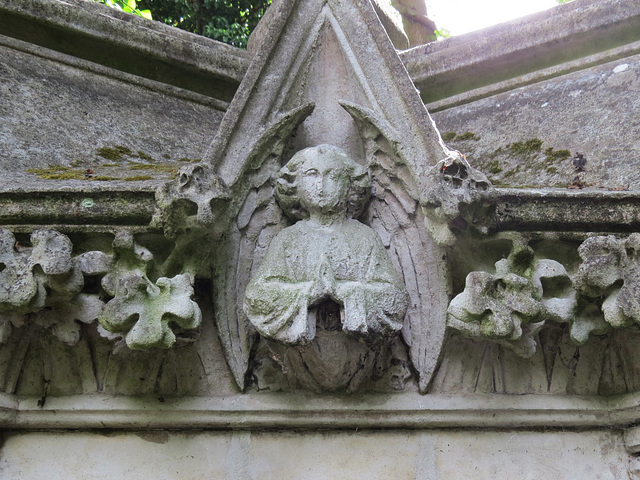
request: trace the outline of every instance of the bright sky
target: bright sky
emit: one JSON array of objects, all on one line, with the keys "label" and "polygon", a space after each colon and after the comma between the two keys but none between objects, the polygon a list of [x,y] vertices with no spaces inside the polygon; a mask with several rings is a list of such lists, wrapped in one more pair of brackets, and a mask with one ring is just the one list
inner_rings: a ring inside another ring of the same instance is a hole
[{"label": "bright sky", "polygon": [[558,5],[557,0],[426,0],[428,16],[434,20],[439,29],[445,28],[449,30],[453,36],[476,30],[541,11]]}]

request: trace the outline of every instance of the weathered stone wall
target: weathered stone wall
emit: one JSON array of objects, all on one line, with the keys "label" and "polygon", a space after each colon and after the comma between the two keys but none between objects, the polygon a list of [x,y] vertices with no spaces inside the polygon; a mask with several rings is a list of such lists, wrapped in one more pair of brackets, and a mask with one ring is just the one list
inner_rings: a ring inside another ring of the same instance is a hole
[{"label": "weathered stone wall", "polygon": [[54,480],[85,477],[69,477],[70,472],[85,472],[95,480],[172,478],[242,480],[267,479],[349,480],[357,478],[412,480],[416,479],[445,480],[465,478],[489,479],[496,478],[530,479],[553,478],[560,480],[590,479],[619,480],[626,477],[627,462],[619,431],[554,432],[514,431],[491,432],[421,431],[369,432],[362,431],[288,432],[204,432],[182,433],[151,431],[136,433],[31,433],[7,436],[2,451],[0,470],[6,477],[15,480],[43,478]]},{"label": "weathered stone wall", "polygon": [[[483,30],[404,52],[402,57],[421,91],[446,143],[466,155],[470,162],[489,176],[496,186],[578,188],[590,187],[608,190],[633,190],[638,182],[638,169],[640,126],[640,10],[636,1],[585,2],[577,1],[551,10]],[[577,169],[573,162],[579,152],[587,162]]]}]

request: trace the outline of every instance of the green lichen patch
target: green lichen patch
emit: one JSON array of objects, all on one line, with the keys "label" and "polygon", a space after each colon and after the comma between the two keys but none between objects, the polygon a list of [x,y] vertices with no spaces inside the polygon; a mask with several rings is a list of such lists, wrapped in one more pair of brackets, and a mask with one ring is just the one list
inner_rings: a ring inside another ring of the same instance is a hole
[{"label": "green lichen patch", "polygon": [[117,145],[113,147],[102,147],[97,150],[97,155],[112,161],[120,161],[124,155],[130,156],[133,152],[129,148],[121,145]]},{"label": "green lichen patch", "polygon": [[464,133],[456,136],[455,139],[457,141],[466,141],[470,140],[477,141],[481,138],[474,133],[470,131],[468,131]]},{"label": "green lichen patch", "polygon": [[496,175],[502,172],[503,170],[500,164],[497,160],[494,160],[487,163],[486,168],[489,173]]},{"label": "green lichen patch", "polygon": [[552,166],[546,169],[546,172],[550,174],[554,174],[557,173],[557,168]]},{"label": "green lichen patch", "polygon": [[183,162],[198,163],[202,160],[200,159],[183,157],[178,159],[178,162]]},{"label": "green lichen patch", "polygon": [[448,142],[453,141],[456,137],[456,132],[450,131],[451,132],[446,132],[441,135],[443,141]]},{"label": "green lichen patch", "polygon": [[523,141],[516,142],[508,145],[507,147],[511,154],[521,156],[534,154],[541,151],[541,149],[543,142],[542,140],[536,138],[532,138],[523,142]]},{"label": "green lichen patch", "polygon": [[570,151],[565,149],[555,151],[552,147],[548,147],[544,152],[548,160],[554,162],[561,161],[571,157]]},{"label": "green lichen patch", "polygon": [[43,179],[60,180],[87,180],[87,174],[83,171],[79,170],[75,170],[69,167],[56,165],[45,168],[35,169],[28,169],[27,172],[32,173]]}]

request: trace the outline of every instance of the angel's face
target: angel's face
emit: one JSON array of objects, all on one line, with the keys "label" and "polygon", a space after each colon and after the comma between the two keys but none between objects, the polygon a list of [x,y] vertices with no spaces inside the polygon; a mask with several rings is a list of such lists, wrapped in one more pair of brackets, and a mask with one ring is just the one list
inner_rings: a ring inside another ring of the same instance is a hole
[{"label": "angel's face", "polygon": [[334,212],[338,214],[345,212],[347,195],[349,187],[349,175],[343,162],[329,154],[319,154],[310,158],[301,165],[298,175],[298,192],[302,206],[308,211],[326,214]]}]

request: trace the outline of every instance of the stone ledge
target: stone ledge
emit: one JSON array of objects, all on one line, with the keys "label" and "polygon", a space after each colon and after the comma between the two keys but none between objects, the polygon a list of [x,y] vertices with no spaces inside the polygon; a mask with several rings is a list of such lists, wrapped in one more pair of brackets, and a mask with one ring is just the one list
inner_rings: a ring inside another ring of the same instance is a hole
[{"label": "stone ledge", "polygon": [[[640,4],[635,0],[577,0],[549,10],[467,34],[420,46],[400,53],[401,58],[426,104],[469,91],[477,89],[603,52],[640,40]],[[536,82],[546,78],[533,75],[523,84]],[[600,62],[615,60],[605,55]],[[488,91],[484,96],[498,92]]]},{"label": "stone ledge", "polygon": [[248,66],[250,56],[246,51],[156,22],[119,11],[91,1],[81,0],[69,0],[64,2],[57,0],[0,0],[0,34],[22,40],[132,74],[189,90],[224,101],[230,101]]},{"label": "stone ledge", "polygon": [[34,397],[20,398],[7,394],[1,395],[0,427],[16,429],[92,429],[111,428],[136,430],[147,429],[222,429],[319,428],[342,429],[449,428],[475,429],[480,428],[578,428],[618,427],[636,423],[640,418],[640,396],[636,393],[618,397],[599,398],[595,397],[530,395],[469,395],[465,396],[405,394],[389,395],[360,395],[345,397],[324,396],[318,397],[302,394],[263,394],[243,394],[227,397],[195,397],[175,399],[160,399],[153,397],[131,397],[100,395],[81,395],[65,397],[47,397],[43,407],[38,406],[44,399]]},{"label": "stone ledge", "polygon": [[68,190],[31,192],[0,192],[0,225],[9,226],[45,225],[49,226],[64,225],[64,230],[74,230],[69,226],[87,227],[132,225],[133,226],[146,226],[150,222],[156,206],[154,192],[141,190],[136,191],[110,190],[103,188],[99,190],[72,191]]},{"label": "stone ledge", "polygon": [[640,231],[640,191],[611,191],[552,189],[530,189],[498,188],[496,210],[490,230],[494,232],[508,230],[522,231],[605,232],[615,232],[626,233]]},{"label": "stone ledge", "polygon": [[[11,229],[18,226],[20,231],[29,231],[30,225],[58,229],[59,224],[66,233],[89,223],[95,228],[102,226],[127,225],[147,228],[157,206],[155,199],[156,181],[144,186],[137,186],[135,190],[118,185],[79,184],[81,182],[47,181],[31,183],[27,192],[22,185],[11,190],[7,184],[0,193],[0,224]],[[495,213],[489,220],[489,231],[526,231],[595,232],[627,233],[640,231],[640,191],[606,191],[590,190],[497,188]],[[92,207],[82,207],[82,201],[88,198],[92,200]],[[58,188],[52,188],[52,182],[59,183]]]}]

